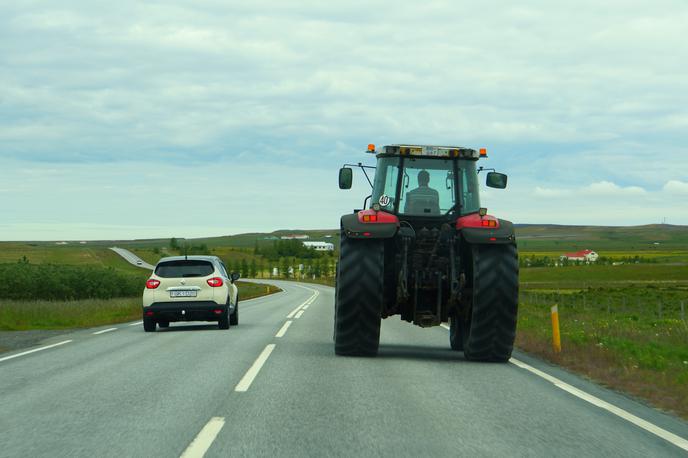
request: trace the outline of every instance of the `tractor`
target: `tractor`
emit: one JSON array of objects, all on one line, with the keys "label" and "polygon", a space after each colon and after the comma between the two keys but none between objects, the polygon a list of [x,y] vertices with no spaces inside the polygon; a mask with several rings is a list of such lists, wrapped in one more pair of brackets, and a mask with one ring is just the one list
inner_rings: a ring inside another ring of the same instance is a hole
[{"label": "tractor", "polygon": [[478,166],[478,161],[487,157],[487,150],[456,147],[394,144],[377,148],[369,144],[368,152],[376,155],[376,167],[359,164],[346,164],[339,170],[339,188],[351,190],[354,168],[361,168],[372,189],[372,194],[366,197],[363,208],[341,217],[341,242],[336,274],[334,330],[335,354],[350,356],[375,356],[379,349],[381,320],[399,314],[400,319],[424,328],[449,322],[449,342],[452,350],[462,351],[467,360],[505,362],[511,357],[516,332],[518,299],[518,257],[513,223],[488,214],[479,202],[479,173],[486,172],[486,186],[503,190],[507,184],[507,175]]}]

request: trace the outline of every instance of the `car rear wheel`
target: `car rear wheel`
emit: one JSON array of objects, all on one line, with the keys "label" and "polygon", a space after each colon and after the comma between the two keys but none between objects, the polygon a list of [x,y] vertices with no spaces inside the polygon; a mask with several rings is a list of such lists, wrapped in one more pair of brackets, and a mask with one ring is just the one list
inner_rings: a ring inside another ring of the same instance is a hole
[{"label": "car rear wheel", "polygon": [[224,330],[229,329],[230,325],[229,317],[228,312],[229,311],[225,310],[218,320],[218,325],[219,329],[223,329]]},{"label": "car rear wheel", "polygon": [[156,322],[151,318],[145,318],[143,319],[143,323],[144,331],[147,332],[155,332],[156,328]]},{"label": "car rear wheel", "polygon": [[230,316],[229,321],[230,325],[234,326],[238,325],[239,319],[239,298],[237,294],[237,298],[235,307],[234,311]]}]

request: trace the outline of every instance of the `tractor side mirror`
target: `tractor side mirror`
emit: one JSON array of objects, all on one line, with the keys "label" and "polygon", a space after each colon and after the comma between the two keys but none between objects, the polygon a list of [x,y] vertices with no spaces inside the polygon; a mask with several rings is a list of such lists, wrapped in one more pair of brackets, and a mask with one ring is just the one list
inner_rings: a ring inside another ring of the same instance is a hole
[{"label": "tractor side mirror", "polygon": [[493,188],[502,189],[506,188],[507,184],[507,175],[502,173],[494,172],[488,172],[486,179],[486,185]]},{"label": "tractor side mirror", "polygon": [[339,170],[339,189],[350,189],[352,186],[353,172],[352,168],[344,167]]},{"label": "tractor side mirror", "polygon": [[235,272],[232,272],[230,275],[231,282],[233,283],[237,281],[240,277],[240,274]]}]

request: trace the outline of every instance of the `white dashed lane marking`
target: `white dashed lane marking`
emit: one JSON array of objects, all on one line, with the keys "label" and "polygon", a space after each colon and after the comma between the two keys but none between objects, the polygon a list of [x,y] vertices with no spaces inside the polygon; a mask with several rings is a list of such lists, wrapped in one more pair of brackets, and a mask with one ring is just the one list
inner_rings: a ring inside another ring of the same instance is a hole
[{"label": "white dashed lane marking", "polygon": [[283,337],[286,333],[289,327],[292,323],[292,322],[293,321],[289,320],[284,323],[284,324],[274,337],[279,338]]},{"label": "white dashed lane marking", "polygon": [[202,429],[196,437],[182,454],[180,458],[202,458],[210,447],[225,424],[225,417],[213,417]]},{"label": "white dashed lane marking", "polygon": [[265,363],[276,346],[275,344],[268,344],[255,361],[243,377],[235,387],[235,392],[246,392],[249,388]]}]

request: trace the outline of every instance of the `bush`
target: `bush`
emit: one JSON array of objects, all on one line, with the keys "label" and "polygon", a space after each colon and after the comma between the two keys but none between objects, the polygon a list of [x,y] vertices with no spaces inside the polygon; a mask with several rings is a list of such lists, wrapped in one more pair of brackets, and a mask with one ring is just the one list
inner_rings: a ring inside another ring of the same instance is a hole
[{"label": "bush", "polygon": [[23,262],[12,264],[0,264],[0,298],[19,300],[73,300],[97,298],[102,299],[109,299],[119,297],[130,297],[142,294],[143,289],[147,274],[124,273],[113,268],[89,267],[65,265],[41,264],[37,265]]}]

